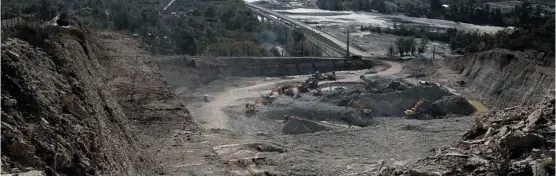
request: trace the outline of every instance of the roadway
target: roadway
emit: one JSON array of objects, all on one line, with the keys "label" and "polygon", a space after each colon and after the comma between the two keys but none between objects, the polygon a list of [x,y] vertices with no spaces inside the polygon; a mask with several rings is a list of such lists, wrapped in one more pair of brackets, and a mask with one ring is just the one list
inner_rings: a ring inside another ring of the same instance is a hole
[{"label": "roadway", "polygon": [[[275,16],[275,17],[285,21],[296,26],[304,29],[313,33],[314,34],[324,38],[329,41],[336,45],[333,47],[338,49],[338,48],[343,51],[347,51],[347,44],[337,39],[329,34],[323,32],[312,27],[297,20],[291,18],[287,16],[273,11],[259,6],[254,4],[248,3],[246,1],[246,5],[250,8],[255,9],[253,12],[260,14]],[[349,47],[349,53],[352,55],[360,55],[364,57],[367,57],[372,56],[368,53],[357,49],[353,47]],[[333,51],[337,53],[337,50]]]}]

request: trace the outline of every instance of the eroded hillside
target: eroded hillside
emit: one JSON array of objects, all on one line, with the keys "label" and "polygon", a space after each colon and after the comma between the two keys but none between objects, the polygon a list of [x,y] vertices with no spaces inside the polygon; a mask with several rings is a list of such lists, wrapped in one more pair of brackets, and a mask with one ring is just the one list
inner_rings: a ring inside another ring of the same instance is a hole
[{"label": "eroded hillside", "polygon": [[554,66],[547,66],[537,61],[534,57],[540,57],[521,52],[514,52],[503,49],[498,49],[461,57],[445,60],[446,64],[454,70],[461,76],[462,80],[466,82],[465,87],[471,92],[473,92],[472,96],[481,101],[489,105],[489,107],[497,109],[514,106],[525,105],[533,105],[541,101],[548,91],[554,90]]},{"label": "eroded hillside", "polygon": [[2,173],[18,173],[32,170],[47,175],[147,175],[164,174],[157,161],[152,158],[161,147],[167,145],[173,134],[177,129],[190,133],[182,133],[183,136],[193,136],[197,129],[184,105],[178,101],[158,72],[158,68],[148,61],[148,57],[143,56],[136,42],[124,36],[108,32],[104,33],[93,33],[77,27],[66,29],[50,26],[43,27],[27,26],[12,35],[2,40]]}]

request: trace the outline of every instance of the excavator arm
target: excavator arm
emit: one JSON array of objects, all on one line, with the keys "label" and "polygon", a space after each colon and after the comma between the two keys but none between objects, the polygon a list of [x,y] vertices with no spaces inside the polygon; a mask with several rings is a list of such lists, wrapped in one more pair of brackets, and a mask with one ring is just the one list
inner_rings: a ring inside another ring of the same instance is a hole
[{"label": "excavator arm", "polygon": [[404,112],[406,116],[414,116],[420,113],[418,111],[420,106],[427,100],[424,99],[422,99],[418,101],[411,110],[407,110]]},{"label": "excavator arm", "polygon": [[414,111],[412,112],[418,112],[419,107],[424,103],[424,100],[419,100],[421,101],[418,101],[415,105],[412,110]]}]

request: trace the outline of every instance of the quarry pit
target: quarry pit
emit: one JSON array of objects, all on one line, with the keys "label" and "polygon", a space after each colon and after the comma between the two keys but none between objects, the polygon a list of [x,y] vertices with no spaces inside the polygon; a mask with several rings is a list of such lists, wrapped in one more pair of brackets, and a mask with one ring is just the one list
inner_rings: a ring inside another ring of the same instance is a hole
[{"label": "quarry pit", "polygon": [[[217,157],[231,161],[226,167],[227,174],[244,175],[253,175],[253,169],[247,170],[234,162],[241,159],[262,160],[250,166],[268,174],[281,175],[280,171],[297,171],[289,169],[288,165],[299,164],[291,160],[314,161],[319,157],[323,159],[316,163],[302,162],[296,168],[300,171],[287,174],[296,175],[319,174],[347,175],[353,173],[362,173],[366,170],[377,171],[381,161],[396,163],[405,163],[415,159],[410,157],[429,154],[431,149],[453,142],[470,124],[469,116],[475,112],[475,108],[462,97],[442,86],[413,84],[401,73],[402,67],[400,63],[383,60],[350,61],[354,64],[347,68],[343,64],[334,66],[330,60],[323,60],[315,63],[310,60],[289,61],[281,60],[250,62],[249,68],[239,67],[245,65],[238,61],[232,62],[228,59],[192,59],[176,58],[172,59],[159,60],[158,65],[165,77],[182,101],[187,102],[189,109],[208,135],[206,142],[217,150]],[[336,80],[321,80],[318,85],[322,94],[318,95],[308,92],[290,95],[280,94],[269,104],[257,104],[254,112],[245,113],[246,103],[253,104],[264,95],[279,87],[301,85],[317,71],[322,74],[336,73]],[[358,165],[369,163],[352,172],[332,171],[313,171],[309,169],[322,169],[329,163],[337,165]],[[404,112],[411,109],[421,100],[425,101],[419,108],[419,117],[406,117]],[[187,74],[205,78],[205,82],[193,87],[189,80],[182,78]],[[257,142],[280,149],[269,152],[246,144]],[[375,141],[372,146],[361,141]],[[399,149],[390,149],[382,147],[399,147]],[[300,155],[305,152],[314,156]],[[319,146],[332,146],[323,149]],[[292,158],[284,161],[283,157]],[[339,151],[344,153],[331,154]]]}]

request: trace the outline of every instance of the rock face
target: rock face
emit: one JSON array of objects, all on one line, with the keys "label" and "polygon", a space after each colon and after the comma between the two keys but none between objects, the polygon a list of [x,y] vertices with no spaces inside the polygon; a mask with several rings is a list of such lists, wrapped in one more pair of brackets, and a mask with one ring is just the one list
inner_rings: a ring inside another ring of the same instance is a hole
[{"label": "rock face", "polygon": [[475,112],[476,110],[466,99],[460,96],[455,95],[453,96],[446,96],[439,100],[433,102],[430,108],[431,114],[435,116],[444,116],[448,114],[462,115],[466,116],[471,114]]},{"label": "rock face", "polygon": [[521,52],[514,52],[507,50],[497,49],[466,56],[444,60],[448,66],[460,73],[467,88],[473,91],[473,96],[478,100],[488,105],[492,109],[497,109],[506,107],[526,105],[533,105],[541,101],[545,93],[554,89],[554,67],[546,66],[536,63],[531,58],[536,56],[529,56]]},{"label": "rock face", "polygon": [[154,161],[163,146],[187,143],[177,140],[192,141],[197,139],[198,128],[185,107],[172,92],[155,65],[144,51],[140,51],[138,42],[128,37],[110,32],[90,33],[76,27],[66,29],[47,27],[47,29],[34,29],[20,30],[22,34],[15,34],[20,38],[14,37],[2,38],[2,137],[2,173],[17,173],[34,172],[47,175],[150,175],[163,174],[160,162]]},{"label": "rock face", "polygon": [[475,123],[473,128],[465,133],[461,141],[456,145],[439,149],[436,156],[423,158],[412,164],[399,167],[390,166],[381,171],[381,175],[518,175],[522,176],[541,175],[555,176],[554,162],[555,140],[554,107],[555,103],[554,92],[550,92],[541,103],[533,107],[514,107],[505,109],[487,114],[475,116]]},{"label": "rock face", "polygon": [[102,71],[98,61],[98,49],[84,36],[87,32],[72,28],[54,31],[40,31],[48,35],[47,40],[41,40],[40,36],[26,35],[25,41],[18,38],[4,38],[2,42],[2,160],[2,173],[24,172],[35,169],[43,172],[47,175],[124,175],[153,174],[152,165],[142,161],[141,155],[129,126],[125,115],[104,81]]}]

